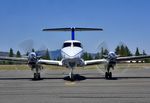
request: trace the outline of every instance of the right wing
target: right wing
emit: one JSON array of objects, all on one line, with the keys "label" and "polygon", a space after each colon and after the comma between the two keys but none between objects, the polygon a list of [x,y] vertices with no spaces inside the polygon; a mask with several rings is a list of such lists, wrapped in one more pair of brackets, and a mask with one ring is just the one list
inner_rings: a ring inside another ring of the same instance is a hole
[{"label": "right wing", "polygon": [[88,65],[94,65],[99,64],[103,64],[109,62],[105,59],[98,59],[94,60],[90,60],[84,61],[85,66]]},{"label": "right wing", "polygon": [[115,60],[120,61],[127,61],[136,60],[140,60],[150,58],[150,55],[145,55],[143,56],[131,56],[123,57],[119,57]]}]

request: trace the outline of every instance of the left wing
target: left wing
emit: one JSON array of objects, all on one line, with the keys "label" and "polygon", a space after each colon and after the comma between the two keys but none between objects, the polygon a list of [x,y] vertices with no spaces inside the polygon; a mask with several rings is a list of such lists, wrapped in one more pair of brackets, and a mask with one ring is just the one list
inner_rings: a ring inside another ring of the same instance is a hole
[{"label": "left wing", "polygon": [[137,60],[145,59],[150,58],[150,55],[145,55],[143,56],[134,56],[122,57],[117,57],[116,60],[119,61],[124,61]]},{"label": "left wing", "polygon": [[98,59],[94,60],[90,60],[84,61],[85,66],[86,65],[90,65],[101,64],[107,63],[107,60],[105,59]]},{"label": "left wing", "polygon": [[0,60],[4,60],[13,61],[23,62],[27,62],[28,60],[28,58],[20,57],[8,57],[0,56]]},{"label": "left wing", "polygon": [[62,62],[60,61],[52,60],[48,60],[40,59],[39,61],[38,59],[38,64],[44,64],[51,65],[62,66]]}]

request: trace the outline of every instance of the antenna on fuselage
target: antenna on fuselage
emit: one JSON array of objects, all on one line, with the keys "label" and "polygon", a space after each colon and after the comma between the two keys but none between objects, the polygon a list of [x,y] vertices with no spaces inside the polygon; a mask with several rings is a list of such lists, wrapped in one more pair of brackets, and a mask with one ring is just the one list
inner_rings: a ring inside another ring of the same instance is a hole
[{"label": "antenna on fuselage", "polygon": [[74,27],[72,28],[53,28],[47,29],[43,29],[43,31],[71,31],[71,40],[75,40],[75,31],[103,31],[103,29],[99,28],[78,28]]}]

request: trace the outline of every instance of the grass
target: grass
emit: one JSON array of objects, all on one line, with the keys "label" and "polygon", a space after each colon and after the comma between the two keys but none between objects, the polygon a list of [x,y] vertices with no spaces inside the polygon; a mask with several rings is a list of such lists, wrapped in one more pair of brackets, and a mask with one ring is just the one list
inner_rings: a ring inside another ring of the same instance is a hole
[{"label": "grass", "polygon": [[0,65],[0,70],[28,70],[31,69],[27,66],[29,65]]},{"label": "grass", "polygon": [[[150,68],[150,63],[124,63],[120,64],[117,64],[117,68],[121,69],[130,68],[134,69],[135,67],[135,69]],[[31,69],[27,66],[29,65],[0,65],[0,70],[29,70]],[[58,70],[67,69],[64,67],[57,66],[43,65],[43,66],[44,68],[52,70]],[[96,69],[96,65],[91,66],[79,67],[79,69],[84,69],[82,70],[91,69]],[[98,65],[102,68],[104,68],[104,65]]]}]

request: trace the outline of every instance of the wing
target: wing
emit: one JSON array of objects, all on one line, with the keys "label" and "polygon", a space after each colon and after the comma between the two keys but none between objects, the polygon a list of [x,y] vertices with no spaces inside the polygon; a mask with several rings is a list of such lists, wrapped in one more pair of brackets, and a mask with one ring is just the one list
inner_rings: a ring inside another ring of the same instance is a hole
[{"label": "wing", "polygon": [[19,57],[20,58],[16,57],[6,57],[0,56],[0,60],[4,60],[13,61],[23,62],[27,62],[29,60],[27,58]]},{"label": "wing", "polygon": [[143,56],[133,56],[123,57],[119,57],[115,60],[120,61],[125,61],[136,60],[140,60],[150,58],[150,55],[145,55]]},{"label": "wing", "polygon": [[107,63],[107,60],[105,59],[98,59],[94,60],[90,60],[84,61],[85,66],[86,65],[90,65],[101,64]]},{"label": "wing", "polygon": [[38,59],[38,64],[44,64],[51,65],[62,66],[62,62],[61,61],[51,60],[46,60],[40,59],[39,61]]}]

